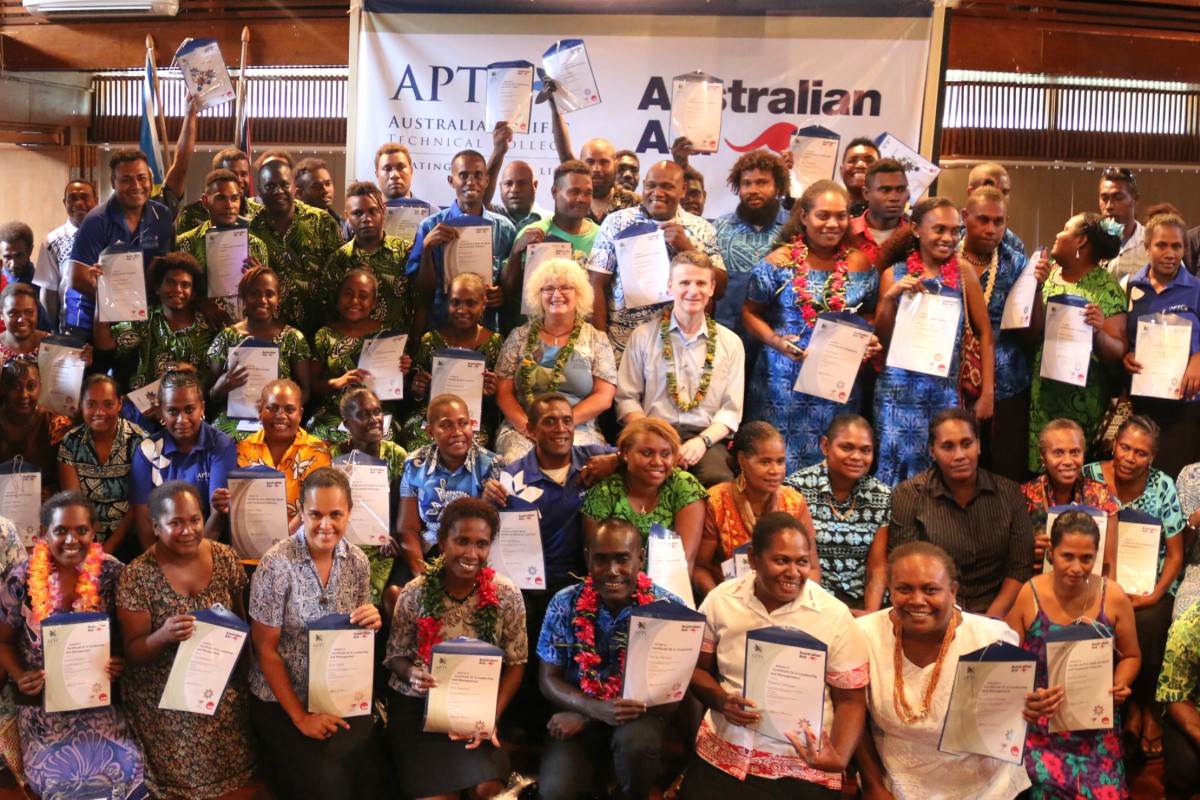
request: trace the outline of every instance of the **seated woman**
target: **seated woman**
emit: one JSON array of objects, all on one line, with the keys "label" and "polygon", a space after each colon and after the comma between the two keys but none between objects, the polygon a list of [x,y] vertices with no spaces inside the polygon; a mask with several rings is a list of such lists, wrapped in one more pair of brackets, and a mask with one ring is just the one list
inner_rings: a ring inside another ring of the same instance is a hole
[{"label": "seated woman", "polygon": [[[320,408],[306,426],[314,436],[332,444],[347,440],[348,434],[340,430],[340,394],[350,386],[363,385],[370,376],[368,371],[358,368],[357,364],[366,337],[383,331],[381,323],[372,317],[375,306],[379,283],[373,272],[364,268],[356,268],[349,271],[338,285],[336,320],[316,332],[314,340],[315,363],[312,376],[313,392],[320,401]],[[389,441],[395,439],[399,431],[399,401],[389,401],[384,407],[394,420],[385,435]],[[406,354],[398,365],[407,374],[411,360]]]},{"label": "seated woman", "polygon": [[810,540],[814,535],[808,505],[798,491],[782,484],[786,470],[786,451],[782,434],[768,423],[758,421],[742,424],[731,440],[731,453],[736,480],[719,484],[709,488],[702,537],[697,554],[693,580],[701,594],[706,594],[725,579],[721,563],[734,557],[734,549],[749,542],[757,517],[771,511],[781,511],[792,515],[803,525]]},{"label": "seated woman", "polygon": [[260,756],[276,797],[339,800],[379,797],[383,766],[373,736],[373,721],[370,715],[345,718],[307,711],[308,679],[308,624],[330,614],[348,614],[350,623],[372,631],[381,629],[380,611],[370,603],[370,575],[366,555],[343,540],[352,505],[349,481],[340,471],[323,467],[305,478],[301,495],[303,522],[301,530],[273,546],[262,558],[252,578],[249,607],[254,656],[250,674],[251,718],[261,747]]},{"label": "seated woman", "polygon": [[133,457],[147,433],[136,424],[119,416],[123,399],[115,380],[107,375],[95,374],[84,381],[81,399],[82,424],[66,432],[58,452],[58,469],[59,485],[65,490],[80,490],[94,505],[97,517],[96,539],[108,554],[127,553],[126,545],[136,545],[136,536],[129,535],[133,524],[129,496]]},{"label": "seated woman", "polygon": [[[451,348],[472,350],[485,357],[484,386],[484,398],[494,397],[497,390],[497,377],[495,372],[504,341],[502,337],[483,326],[481,322],[486,305],[486,287],[481,278],[473,273],[462,273],[452,278],[448,292],[448,325],[423,334],[413,361],[415,369],[412,381],[413,400],[420,401],[427,399],[431,380],[432,354],[439,350]],[[419,406],[414,409],[405,423],[400,442],[408,452],[433,443],[426,430],[427,407]],[[484,418],[473,435],[481,448],[490,447],[492,415],[485,400]]]},{"label": "seated woman", "polygon": [[330,455],[326,443],[300,428],[303,405],[301,388],[292,380],[280,379],[268,383],[263,389],[259,403],[262,428],[236,445],[238,467],[262,465],[284,472],[289,528],[289,533],[294,533],[302,523],[300,515],[300,488],[305,477],[316,469],[330,465]]},{"label": "seated woman", "polygon": [[1021,491],[1025,497],[1032,524],[1035,543],[1033,568],[1036,574],[1042,572],[1050,539],[1046,524],[1048,509],[1054,506],[1073,504],[1087,505],[1105,512],[1109,515],[1103,558],[1104,575],[1114,579],[1117,538],[1117,514],[1119,506],[1103,482],[1086,477],[1083,473],[1086,446],[1082,429],[1075,421],[1063,418],[1050,421],[1043,429],[1038,439],[1038,446],[1045,473],[1021,485]]},{"label": "seated woman", "polygon": [[1172,616],[1177,621],[1200,597],[1200,538],[1197,534],[1200,529],[1200,462],[1187,465],[1179,474],[1176,480],[1177,493],[1180,501],[1181,513],[1185,520],[1184,540],[1185,565],[1182,579],[1177,590]]},{"label": "seated woman", "polygon": [[[4,577],[0,601],[0,665],[15,684],[23,764],[27,780],[41,797],[53,788],[87,781],[123,785],[122,797],[142,783],[143,757],[118,704],[76,711],[47,713],[41,696],[45,685],[42,623],[49,615],[65,612],[94,612],[115,615],[117,583],[124,566],[94,542],[94,511],[90,502],[79,492],[62,492],[49,499],[40,509],[41,535],[30,556],[10,569]],[[106,667],[110,679],[120,678],[124,659],[113,656]],[[119,642],[114,640],[113,652],[120,653]]]},{"label": "seated woman", "polygon": [[616,390],[617,372],[611,345],[607,336],[585,321],[593,309],[593,290],[583,269],[571,259],[551,259],[536,268],[526,281],[524,290],[525,302],[530,309],[529,322],[513,330],[506,340],[496,367],[497,385],[496,400],[504,419],[496,438],[496,450],[510,463],[521,458],[533,448],[528,432],[528,405],[541,393],[558,392],[570,398],[576,427],[574,443],[578,445],[605,444],[597,424],[598,415],[612,406]]},{"label": "seated woman", "polygon": [[875,453],[873,431],[867,420],[856,414],[841,414],[832,420],[820,443],[823,461],[800,470],[785,478],[785,484],[798,490],[807,501],[815,530],[822,585],[848,606],[856,617],[881,609],[885,584],[888,531],[892,489],[869,474]]},{"label": "seated woman", "polygon": [[4,361],[0,371],[0,464],[20,456],[25,463],[40,468],[41,474],[42,498],[48,498],[58,488],[57,455],[59,444],[72,425],[69,418],[40,404],[40,372],[36,358],[23,356]]},{"label": "seated woman", "polygon": [[[390,496],[388,521],[390,531],[397,516],[399,503],[398,488],[408,454],[396,443],[384,440],[384,413],[381,403],[371,390],[357,386],[344,392],[341,402],[341,413],[344,425],[349,432],[349,439],[330,447],[330,455],[334,458],[354,452],[386,461]],[[383,591],[394,564],[394,557],[383,552],[387,547],[361,546],[371,565],[371,590],[372,602],[380,604]]]},{"label": "seated woman", "polygon": [[389,746],[404,796],[418,798],[456,798],[465,791],[475,798],[490,798],[503,790],[510,771],[507,754],[500,748],[496,730],[473,737],[422,732],[426,692],[438,684],[431,674],[432,646],[461,636],[476,639],[498,646],[504,653],[496,711],[498,723],[521,682],[528,656],[528,645],[522,594],[511,581],[486,565],[499,525],[499,513],[485,500],[463,497],[450,502],[443,511],[437,539],[442,556],[428,563],[425,572],[404,587],[396,607],[387,646],[387,666],[392,672],[387,693]]},{"label": "seated woman", "polygon": [[1163,669],[1158,684],[1156,699],[1166,707],[1163,737],[1163,782],[1167,800],[1190,800],[1195,794],[1195,788],[1200,785],[1200,607],[1191,606],[1170,627]]},{"label": "seated woman", "polygon": [[[696,741],[696,749],[679,794],[681,800],[725,800],[737,796],[761,798],[839,798],[843,775],[864,726],[868,671],[866,642],[845,605],[808,578],[814,560],[812,539],[788,513],[770,511],[757,519],[749,552],[752,573],[721,584],[708,595],[699,609],[708,618],[704,640],[690,689],[708,710]],[[827,644],[823,729],[818,733],[809,728],[788,733],[792,745],[767,737],[749,728],[760,720],[762,711],[744,696],[747,633],[770,626],[787,626],[801,630]],[[821,743],[817,753],[799,744],[804,737]]]},{"label": "seated woman", "polygon": [[244,619],[243,593],[247,583],[246,573],[231,547],[205,539],[199,494],[193,486],[181,481],[169,481],[150,492],[149,507],[156,543],[123,571],[117,591],[117,612],[129,666],[123,686],[124,707],[144,749],[146,760],[146,784],[157,797],[218,798],[249,783],[255,768],[255,752],[250,733],[244,672],[236,669],[211,716],[158,708],[180,644],[193,636],[195,619],[192,612],[219,604]]},{"label": "seated woman", "polygon": [[630,422],[621,432],[617,441],[619,465],[617,472],[592,486],[581,508],[585,538],[590,537],[601,521],[613,517],[626,520],[636,526],[645,541],[652,525],[656,523],[680,534],[690,574],[694,575],[704,524],[706,491],[695,477],[675,466],[682,441],[674,428],[658,417],[643,417]]},{"label": "seated woman", "polygon": [[929,542],[913,542],[896,548],[888,558],[887,583],[893,607],[856,620],[869,648],[871,675],[868,697],[869,727],[860,741],[855,757],[865,797],[884,795],[897,798],[942,798],[956,796],[984,800],[1011,800],[1031,784],[1023,766],[973,754],[951,755],[938,750],[960,656],[998,642],[1018,644],[1018,637],[1003,621],[957,610],[958,570],[947,552]]},{"label": "seated woman", "polygon": [[[293,380],[301,387],[302,402],[308,402],[312,353],[308,343],[300,331],[279,321],[278,316],[281,283],[278,274],[260,265],[249,269],[243,274],[238,287],[239,298],[245,313],[245,318],[217,334],[207,352],[211,374],[216,377],[209,396],[214,401],[224,401],[231,390],[244,385],[248,379],[245,369],[226,370],[230,352],[249,339],[270,342],[280,349],[279,378]],[[238,430],[237,421],[229,419],[224,408],[212,424],[238,442],[249,436],[251,431]]]},{"label": "seated woman", "polygon": [[1050,733],[1047,724],[1065,700],[1064,686],[1049,686],[1046,652],[1046,635],[1074,623],[1097,625],[1114,639],[1115,662],[1112,692],[1117,707],[1129,696],[1141,659],[1130,600],[1115,582],[1091,574],[1093,563],[1098,556],[1099,532],[1094,520],[1084,512],[1070,511],[1059,516],[1052,527],[1050,553],[1053,572],[1036,576],[1023,586],[1005,622],[1020,635],[1021,646],[1038,657],[1036,688],[1027,706],[1026,717],[1030,723],[1026,741],[1025,767],[1033,784],[1032,798],[1073,798],[1127,797],[1123,759],[1115,719],[1113,727],[1097,730]]},{"label": "seated woman", "polygon": [[37,290],[31,285],[23,283],[9,283],[0,292],[0,361],[23,355],[38,356],[41,340],[50,334],[37,329],[38,313],[38,303]]},{"label": "seated woman", "polygon": [[1135,737],[1140,736],[1143,752],[1156,757],[1161,754],[1161,708],[1154,699],[1155,686],[1161,667],[1174,601],[1175,588],[1183,563],[1183,537],[1179,535],[1186,527],[1175,486],[1171,478],[1153,466],[1159,439],[1159,427],[1148,417],[1135,415],[1124,422],[1118,430],[1111,460],[1091,463],[1084,467],[1083,474],[1090,479],[1103,482],[1120,507],[1141,510],[1160,520],[1162,525],[1155,588],[1147,595],[1129,595],[1134,611],[1138,642],[1142,653],[1142,668],[1134,683],[1126,730]]},{"label": "seated woman", "polygon": [[204,421],[205,407],[196,371],[189,369],[172,369],[161,378],[159,398],[164,427],[141,442],[133,458],[129,498],[133,511],[135,531],[142,550],[149,549],[155,541],[148,509],[148,497],[153,488],[172,480],[182,480],[192,484],[199,490],[202,514],[206,516],[206,537],[218,538],[224,529],[229,509],[228,472],[238,466],[236,446],[233,440]]}]

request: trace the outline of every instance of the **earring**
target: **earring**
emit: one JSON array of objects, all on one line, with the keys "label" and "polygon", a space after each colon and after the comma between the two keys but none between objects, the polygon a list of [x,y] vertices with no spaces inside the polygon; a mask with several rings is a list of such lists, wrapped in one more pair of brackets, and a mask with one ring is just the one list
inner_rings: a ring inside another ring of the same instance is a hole
[{"label": "earring", "polygon": [[743,475],[739,475],[735,480],[735,484],[738,491],[744,493],[745,489],[745,480]]},{"label": "earring", "polygon": [[1075,258],[1077,261],[1080,257],[1080,250],[1077,246],[1075,253]]}]

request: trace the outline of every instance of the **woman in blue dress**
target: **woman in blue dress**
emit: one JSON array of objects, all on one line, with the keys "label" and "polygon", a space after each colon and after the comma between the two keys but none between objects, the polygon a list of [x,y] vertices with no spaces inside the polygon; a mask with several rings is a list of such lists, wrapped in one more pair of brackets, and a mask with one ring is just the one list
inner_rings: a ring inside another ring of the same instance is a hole
[{"label": "woman in blue dress", "polygon": [[789,220],[781,230],[777,249],[757,265],[752,275],[742,313],[743,327],[763,344],[750,385],[761,390],[748,394],[746,419],[768,421],[785,437],[788,473],[822,460],[819,442],[834,415],[857,412],[860,399],[854,387],[848,387],[846,402],[837,402],[793,391],[818,314],[825,312],[853,311],[872,321],[880,278],[865,255],[847,248],[844,241],[849,226],[848,195],[844,187],[830,180],[818,180],[802,194]]}]

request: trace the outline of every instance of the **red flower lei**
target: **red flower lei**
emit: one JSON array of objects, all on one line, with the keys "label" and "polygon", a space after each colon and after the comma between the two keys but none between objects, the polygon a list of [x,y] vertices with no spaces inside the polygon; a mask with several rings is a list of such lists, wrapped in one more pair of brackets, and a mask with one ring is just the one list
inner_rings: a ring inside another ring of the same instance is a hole
[{"label": "red flower lei", "polygon": [[[585,581],[575,606],[576,615],[574,621],[577,654],[573,658],[581,669],[579,682],[581,690],[586,694],[604,700],[620,696],[623,686],[623,676],[628,642],[615,639],[613,643],[617,645],[617,673],[601,679],[598,668],[602,660],[596,649],[595,638],[595,624],[599,609],[599,597],[590,575]],[[643,606],[653,602],[655,598],[651,591],[652,580],[639,571],[634,599],[635,606]]]},{"label": "red flower lei", "polygon": [[809,249],[801,236],[796,236],[789,245],[789,264],[794,272],[791,282],[795,296],[795,303],[808,327],[813,327],[820,311],[843,311],[846,307],[846,285],[849,268],[847,257],[849,251],[844,247],[839,248],[835,254],[835,269],[821,291],[823,301],[818,306],[808,288],[808,278],[809,270],[808,257]]},{"label": "red flower lei", "polygon": [[[960,289],[960,272],[957,253],[955,253],[941,266],[940,275],[945,286],[952,289]],[[923,280],[925,274],[924,265],[918,249],[913,251],[906,261],[907,274]]]},{"label": "red flower lei", "polygon": [[[443,624],[439,617],[446,594],[443,579],[445,567],[443,559],[439,557],[428,564],[419,596],[419,615],[417,621],[417,657],[420,664],[428,667],[431,663],[433,646],[442,641],[440,636]],[[479,571],[474,591],[478,598],[474,621],[476,637],[490,644],[496,644],[499,603],[494,581],[495,569],[486,567]]]}]

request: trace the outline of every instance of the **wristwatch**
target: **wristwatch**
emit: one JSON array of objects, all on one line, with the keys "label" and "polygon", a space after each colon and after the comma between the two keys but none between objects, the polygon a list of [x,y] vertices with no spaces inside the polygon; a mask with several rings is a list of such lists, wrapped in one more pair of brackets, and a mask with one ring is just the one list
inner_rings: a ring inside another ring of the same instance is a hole
[{"label": "wristwatch", "polygon": [[706,434],[702,433],[699,437],[707,448],[711,448],[714,443],[712,439]]}]

